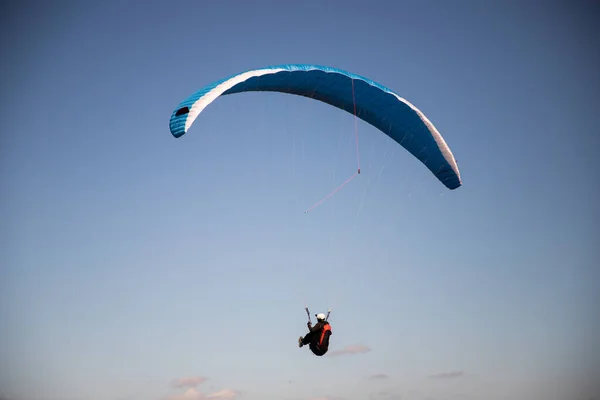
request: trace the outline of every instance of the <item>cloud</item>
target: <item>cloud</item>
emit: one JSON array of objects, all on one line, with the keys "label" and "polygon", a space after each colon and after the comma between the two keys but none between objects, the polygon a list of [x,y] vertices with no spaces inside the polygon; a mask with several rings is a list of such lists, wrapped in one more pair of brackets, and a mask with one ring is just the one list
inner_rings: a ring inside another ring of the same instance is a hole
[{"label": "cloud", "polygon": [[451,371],[449,372],[444,372],[428,376],[430,377],[428,378],[437,379],[450,379],[457,378],[461,377],[465,375],[464,371]]},{"label": "cloud", "polygon": [[372,380],[377,380],[388,379],[389,377],[388,375],[384,374],[375,374],[373,375],[372,375],[367,379]]},{"label": "cloud", "polygon": [[329,356],[334,356],[349,355],[365,353],[372,351],[370,350],[372,349],[367,346],[363,345],[350,345],[352,346],[347,346],[340,350],[332,351]]},{"label": "cloud", "polygon": [[224,389],[214,392],[206,394],[202,393],[196,388],[188,388],[184,393],[180,394],[175,394],[168,397],[167,400],[235,400],[241,394],[237,391],[229,389]]},{"label": "cloud", "polygon": [[237,391],[236,391],[229,389],[224,389],[217,392],[211,393],[206,396],[206,400],[232,400],[238,397],[241,394]]},{"label": "cloud", "polygon": [[201,392],[197,388],[197,386],[207,381],[209,378],[197,376],[199,377],[188,377],[176,379],[173,381],[172,385],[179,388],[187,388],[185,392],[168,396],[165,400],[235,400],[240,394],[240,392],[230,389],[224,389],[206,394]]},{"label": "cloud", "polygon": [[200,384],[205,382],[209,379],[205,377],[197,376],[199,377],[187,377],[181,378],[174,380],[173,385],[173,386],[178,387],[196,387]]},{"label": "cloud", "polygon": [[168,400],[205,400],[205,398],[203,394],[199,392],[196,388],[190,388],[187,390],[182,394],[175,394],[168,397]]}]

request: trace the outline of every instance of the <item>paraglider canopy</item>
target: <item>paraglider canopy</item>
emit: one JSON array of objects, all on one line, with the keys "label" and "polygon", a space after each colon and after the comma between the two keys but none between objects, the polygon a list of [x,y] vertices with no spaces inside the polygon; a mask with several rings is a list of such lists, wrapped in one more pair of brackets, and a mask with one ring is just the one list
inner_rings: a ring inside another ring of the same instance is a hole
[{"label": "paraglider canopy", "polygon": [[243,92],[260,91],[278,92],[298,95],[318,100],[353,114],[380,130],[403,147],[419,160],[448,188],[452,190],[462,186],[460,174],[456,161],[449,147],[442,136],[429,120],[420,110],[391,90],[367,78],[335,68],[306,64],[287,64],[251,70],[222,79],[208,85],[189,96],[174,110],[170,120],[170,132],[177,138],[185,134],[202,111],[219,96]]}]

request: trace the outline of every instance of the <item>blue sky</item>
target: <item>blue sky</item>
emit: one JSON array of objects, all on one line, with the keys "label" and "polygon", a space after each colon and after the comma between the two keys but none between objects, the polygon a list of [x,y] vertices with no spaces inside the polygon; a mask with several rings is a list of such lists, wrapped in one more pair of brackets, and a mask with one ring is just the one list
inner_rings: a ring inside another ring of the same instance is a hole
[{"label": "blue sky", "polygon": [[[587,2],[522,3],[448,2],[242,2],[132,2],[48,2],[3,4],[0,43],[2,54],[1,160],[0,396],[3,400],[272,399],[416,400],[589,398],[600,393],[590,376],[598,367],[599,220],[597,167],[599,86],[598,9]],[[304,211],[355,172],[354,121],[350,114],[308,99],[267,92],[221,97],[202,113],[187,136],[175,140],[168,129],[169,116],[180,101],[205,84],[245,70],[280,63],[314,63],[345,69],[384,84],[420,108],[440,130],[458,159],[464,185],[449,192],[423,165],[376,129],[359,120],[362,174],[308,215]],[[295,344],[298,336],[305,333],[305,304],[315,312],[333,308],[331,354],[320,359]]]}]

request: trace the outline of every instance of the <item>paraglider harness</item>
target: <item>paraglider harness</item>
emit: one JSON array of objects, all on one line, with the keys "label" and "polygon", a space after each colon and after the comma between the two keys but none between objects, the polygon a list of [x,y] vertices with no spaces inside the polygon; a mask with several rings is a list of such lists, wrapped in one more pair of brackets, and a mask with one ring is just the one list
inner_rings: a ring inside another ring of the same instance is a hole
[{"label": "paraglider harness", "polygon": [[[321,347],[328,331],[331,335],[331,327],[329,323],[328,324],[328,320],[331,310],[328,310],[326,317],[324,321],[324,325],[319,338],[319,341],[315,344],[317,352],[322,352],[327,350]],[[309,310],[308,307],[305,307],[308,317],[308,322],[312,327],[312,323]]]}]

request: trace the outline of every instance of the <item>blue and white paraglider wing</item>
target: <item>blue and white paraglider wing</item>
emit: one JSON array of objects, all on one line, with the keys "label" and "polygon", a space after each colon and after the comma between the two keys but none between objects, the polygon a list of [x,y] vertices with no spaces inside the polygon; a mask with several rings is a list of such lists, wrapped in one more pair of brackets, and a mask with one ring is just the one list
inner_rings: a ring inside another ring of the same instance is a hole
[{"label": "blue and white paraglider wing", "polygon": [[369,79],[341,70],[325,66],[301,64],[286,64],[247,71],[212,83],[199,90],[181,102],[172,115],[170,121],[170,130],[174,137],[180,137],[186,133],[203,110],[220,96],[242,92],[261,91],[279,92],[302,96],[323,102],[353,114],[380,130],[402,146],[421,162],[449,189],[456,189],[462,184],[459,170],[455,159],[449,147],[442,136],[429,120],[420,110],[391,90]]}]

